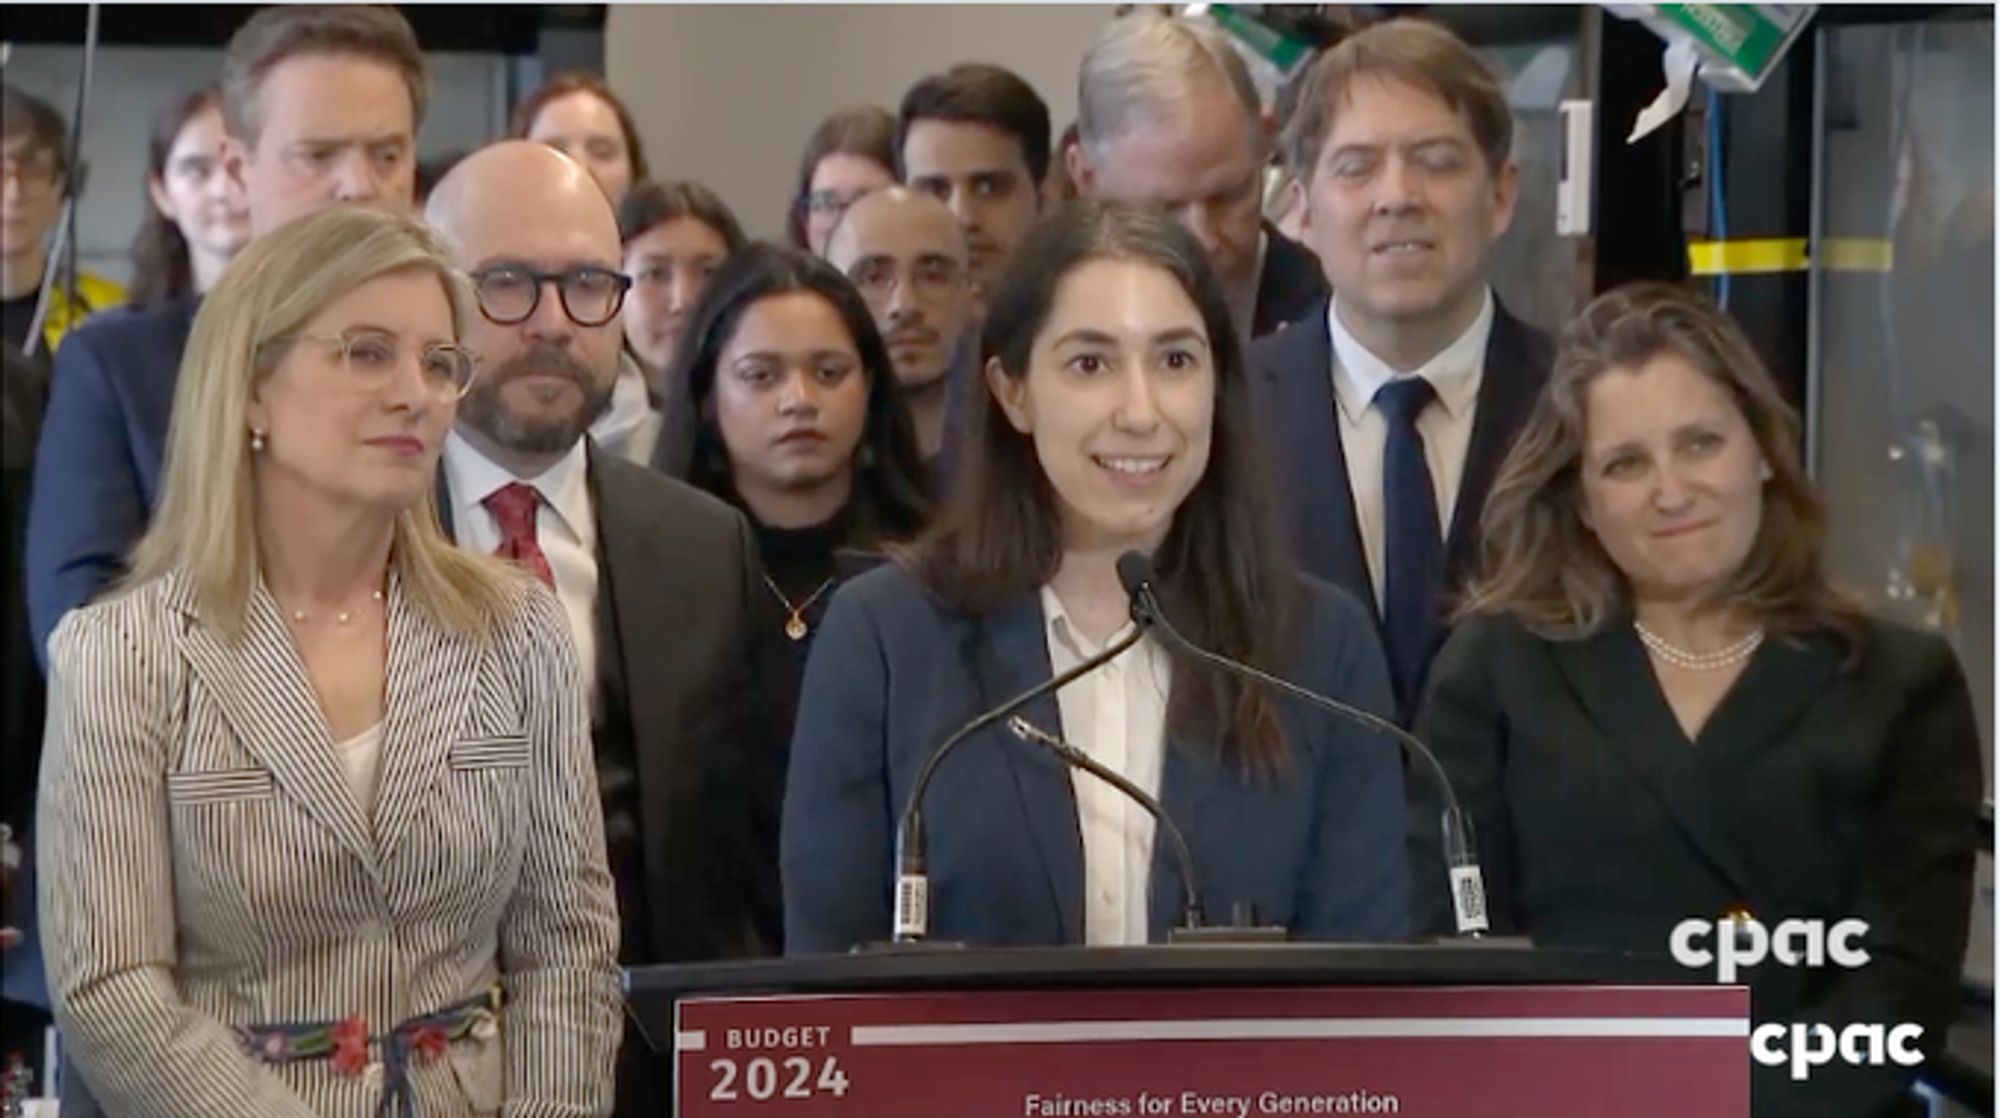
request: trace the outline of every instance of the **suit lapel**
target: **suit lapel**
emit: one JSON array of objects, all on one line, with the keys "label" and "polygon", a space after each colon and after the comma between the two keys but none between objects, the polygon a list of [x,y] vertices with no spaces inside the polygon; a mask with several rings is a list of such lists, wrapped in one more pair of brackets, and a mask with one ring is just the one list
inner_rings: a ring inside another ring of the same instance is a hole
[{"label": "suit lapel", "polygon": [[1487,347],[1472,429],[1447,539],[1448,585],[1477,563],[1480,540],[1480,519],[1498,471],[1533,406],[1546,376],[1548,347],[1527,327],[1496,302],[1494,321]]},{"label": "suit lapel", "polygon": [[[1613,754],[1628,763],[1689,841],[1694,850],[1740,896],[1748,896],[1749,878],[1728,834],[1723,829],[1714,785],[1703,777],[1703,760],[1682,734],[1659,688],[1643,648],[1629,626],[1615,620],[1591,638],[1551,642],[1550,647],[1578,702],[1596,724]],[[1747,670],[1730,697],[1740,705],[1765,701],[1762,695],[1751,698],[1743,685],[1751,673]]]},{"label": "suit lapel", "polygon": [[1332,385],[1332,346],[1326,323],[1327,303],[1322,300],[1312,312],[1271,340],[1263,370],[1266,389],[1265,428],[1275,433],[1277,484],[1289,494],[1285,504],[1300,565],[1308,572],[1348,590],[1375,612],[1376,597],[1365,560]]},{"label": "suit lapel", "polygon": [[[1006,759],[1012,774],[1024,829],[1033,835],[1044,864],[1065,941],[1082,943],[1083,847],[1073,791],[1067,767],[1048,751],[1016,739],[1002,725],[985,731]],[[973,625],[967,652],[975,666],[982,710],[989,709],[1052,677],[1041,605],[1034,595],[1027,595],[1014,604]],[[1038,699],[1019,713],[1048,732],[1061,734],[1060,706],[1051,694]]]},{"label": "suit lapel", "polygon": [[328,727],[309,679],[274,599],[259,579],[252,594],[241,639],[232,644],[200,619],[189,586],[176,576],[177,605],[191,618],[181,637],[192,673],[215,699],[223,720],[245,749],[271,772],[278,787],[374,872],[378,872],[377,845],[335,757]]},{"label": "suit lapel", "polygon": [[[1792,638],[1773,634],[1762,644],[1697,735],[1696,751],[1713,765],[1747,769],[1765,749],[1784,740],[1817,699],[1824,695],[1838,672],[1843,653],[1838,643],[1827,637]],[[1728,742],[1728,747],[1711,749],[1710,742]]]},{"label": "suit lapel", "polygon": [[375,814],[375,838],[386,864],[430,801],[427,793],[441,777],[475,689],[481,646],[477,636],[443,629],[405,596],[400,579],[392,577],[388,601],[388,633],[380,783]]},{"label": "suit lapel", "polygon": [[[638,773],[640,809],[645,819],[663,819],[673,808],[669,793],[675,786],[676,759],[669,750],[686,737],[675,724],[668,690],[645,678],[645,670],[660,671],[662,645],[683,623],[673,615],[672,602],[702,591],[675,587],[679,565],[664,545],[672,538],[670,525],[653,522],[646,501],[627,498],[623,479],[593,443],[588,450],[587,478],[596,530],[599,569],[596,615],[601,680],[614,655],[622,666],[634,765]],[[666,866],[648,866],[648,880],[655,890],[666,888]],[[643,845],[649,858],[664,850],[649,843]]]},{"label": "suit lapel", "polygon": [[[1191,748],[1170,738],[1164,743],[1160,799],[1165,815],[1181,828],[1192,846],[1196,835],[1204,832],[1202,817],[1224,782],[1223,766],[1213,758],[1196,754]],[[1149,905],[1149,938],[1154,942],[1164,942],[1170,930],[1179,923],[1185,888],[1178,860],[1164,829],[1156,826],[1153,848]],[[1211,912],[1206,915],[1212,920],[1223,919],[1230,914]],[[1198,880],[1202,867],[1195,867]]]}]

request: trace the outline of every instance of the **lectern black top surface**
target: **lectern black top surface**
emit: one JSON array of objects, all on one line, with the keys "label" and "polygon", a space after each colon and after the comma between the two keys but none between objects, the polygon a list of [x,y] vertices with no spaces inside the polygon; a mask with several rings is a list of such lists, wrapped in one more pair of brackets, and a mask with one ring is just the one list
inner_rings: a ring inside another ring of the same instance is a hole
[{"label": "lectern black top surface", "polygon": [[986,989],[1257,987],[1350,985],[1685,984],[1711,981],[1710,975],[1680,967],[1667,956],[1531,948],[1518,941],[1499,940],[1464,944],[1353,945],[1288,943],[1209,946],[969,949],[939,945],[828,956],[707,963],[640,968],[627,972],[627,991],[639,1000],[674,999],[688,996]]}]

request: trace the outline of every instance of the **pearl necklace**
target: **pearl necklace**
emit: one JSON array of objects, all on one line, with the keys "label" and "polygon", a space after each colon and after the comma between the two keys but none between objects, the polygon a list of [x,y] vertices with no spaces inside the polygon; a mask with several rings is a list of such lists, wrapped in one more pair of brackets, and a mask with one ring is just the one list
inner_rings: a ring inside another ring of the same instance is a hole
[{"label": "pearl necklace", "polygon": [[1765,631],[1761,626],[1735,643],[1715,651],[1703,653],[1687,651],[1668,642],[1635,620],[1634,627],[1642,642],[1649,651],[1667,664],[1684,669],[1698,671],[1711,671],[1730,667],[1745,660],[1756,651],[1765,638]]},{"label": "pearl necklace", "polygon": [[[301,609],[290,611],[290,618],[296,624],[305,624],[313,619],[313,615],[306,611]],[[350,610],[343,610],[335,613],[334,618],[336,626],[344,627],[353,620],[354,613]],[[382,591],[376,590],[371,593],[370,597],[371,601],[378,604],[384,602],[385,596]]]}]

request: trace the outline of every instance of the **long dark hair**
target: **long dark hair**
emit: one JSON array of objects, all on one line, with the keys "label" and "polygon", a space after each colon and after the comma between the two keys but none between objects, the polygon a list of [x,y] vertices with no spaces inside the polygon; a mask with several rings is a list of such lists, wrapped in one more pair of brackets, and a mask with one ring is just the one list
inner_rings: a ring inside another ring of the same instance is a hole
[{"label": "long dark hair", "polygon": [[709,227],[723,240],[728,251],[734,252],[748,241],[739,221],[724,201],[705,185],[689,180],[658,182],[635,179],[616,209],[621,241],[625,245],[650,230],[671,221],[690,217]]},{"label": "long dark hair", "polygon": [[[1049,318],[1061,280],[1087,261],[1113,259],[1155,267],[1172,276],[1200,311],[1213,356],[1217,391],[1208,468],[1177,511],[1155,559],[1163,605],[1176,625],[1194,642],[1268,670],[1281,671],[1291,650],[1298,584],[1278,538],[1268,480],[1252,435],[1250,374],[1222,289],[1198,243],[1169,216],[1118,203],[1071,202],[1038,223],[1021,242],[991,304],[983,334],[982,358],[1016,381],[1028,375],[1031,346]],[[1064,555],[1057,500],[1029,437],[1012,427],[988,390],[968,392],[960,496],[937,525],[903,557],[916,575],[945,603],[971,614],[984,615],[1043,586],[1054,576]],[[1276,775],[1289,770],[1287,747],[1272,703],[1258,692],[1174,654],[1170,718],[1255,774]]]},{"label": "long dark hair", "polygon": [[867,383],[867,407],[853,487],[857,527],[889,539],[908,539],[920,531],[929,517],[928,480],[906,405],[901,400],[891,358],[863,298],[837,269],[810,253],[766,242],[754,242],[731,254],[711,279],[685,328],[667,384],[683,396],[669,405],[684,408],[696,418],[691,460],[678,472],[670,462],[661,464],[696,486],[733,502],[738,500],[730,475],[729,456],[716,421],[706,413],[714,392],[718,360],[748,307],[767,297],[796,292],[810,293],[824,299],[842,319],[859,354]]},{"label": "long dark hair", "polygon": [[[134,270],[127,301],[136,309],[194,293],[195,284],[189,246],[179,228],[151,200],[149,189],[145,216],[131,249]],[[147,179],[165,182],[168,161],[174,144],[183,129],[200,113],[221,106],[221,91],[216,85],[194,91],[167,105],[155,119],[148,146]]]}]

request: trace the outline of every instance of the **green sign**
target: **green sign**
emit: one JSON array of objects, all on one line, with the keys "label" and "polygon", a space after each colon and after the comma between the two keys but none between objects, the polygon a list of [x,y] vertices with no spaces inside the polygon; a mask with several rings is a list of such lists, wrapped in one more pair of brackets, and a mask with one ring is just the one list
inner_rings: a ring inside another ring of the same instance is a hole
[{"label": "green sign", "polygon": [[1723,88],[1753,90],[1760,86],[1815,10],[1816,5],[1756,4],[1659,4],[1652,7],[1656,17],[1690,36],[1701,48],[1706,61],[1705,76]]}]

